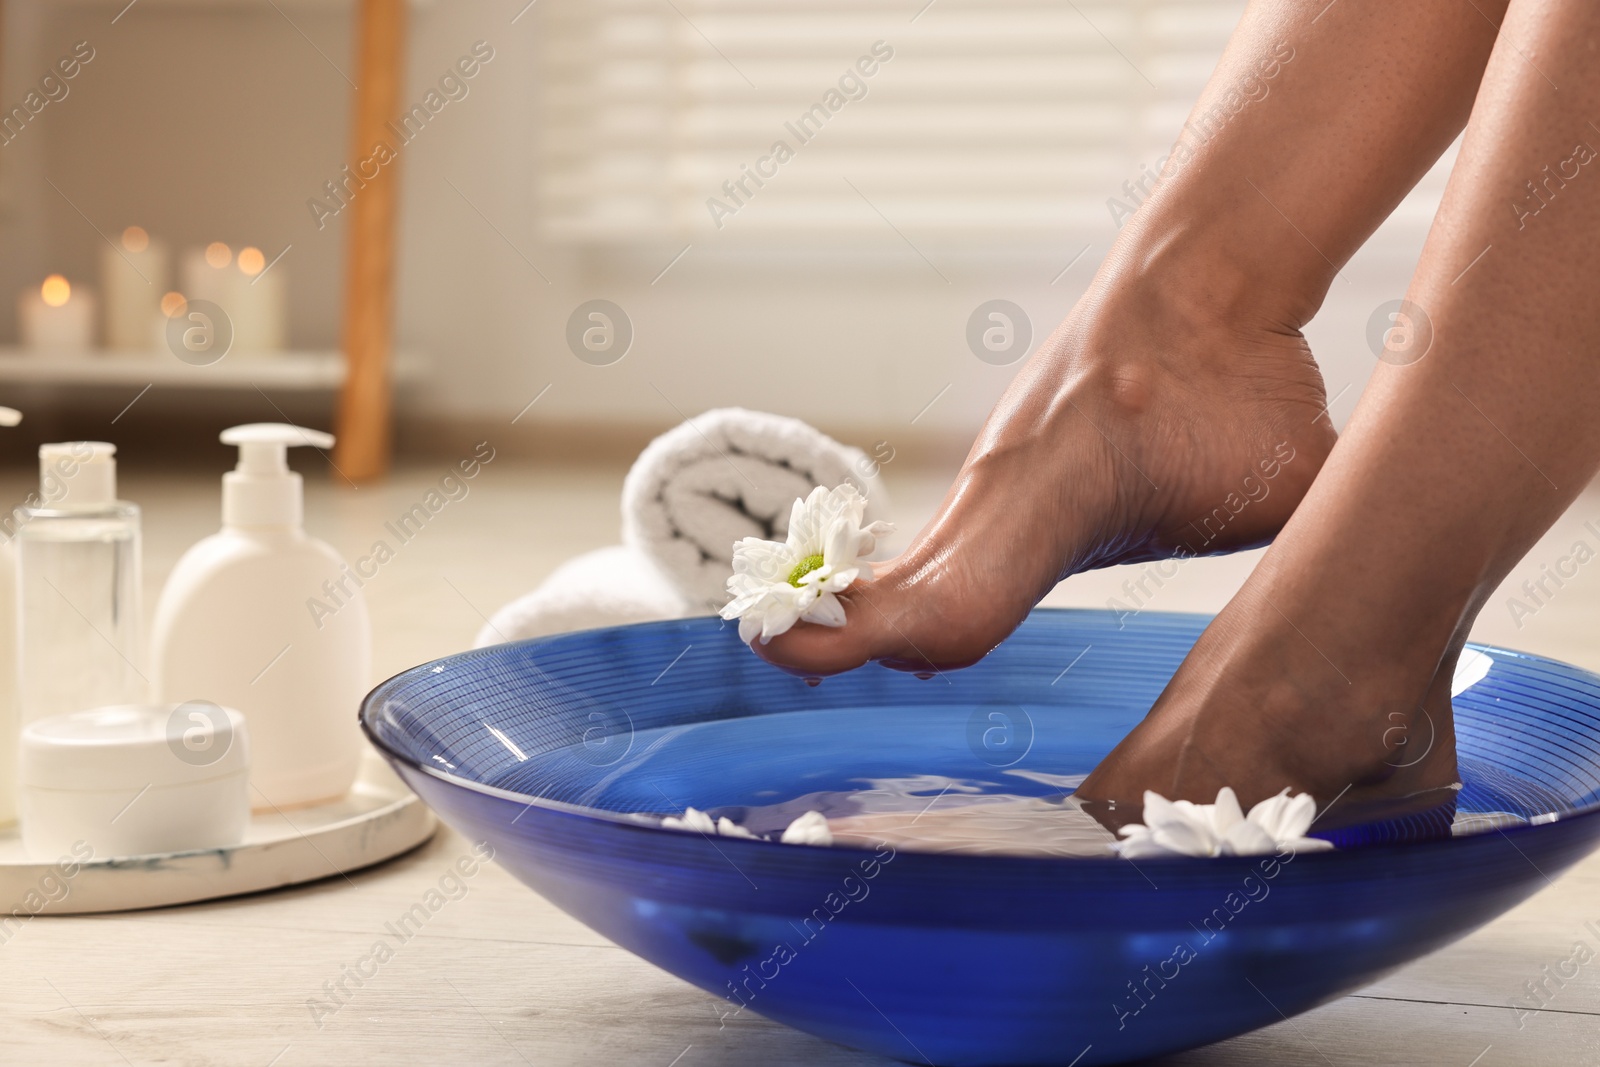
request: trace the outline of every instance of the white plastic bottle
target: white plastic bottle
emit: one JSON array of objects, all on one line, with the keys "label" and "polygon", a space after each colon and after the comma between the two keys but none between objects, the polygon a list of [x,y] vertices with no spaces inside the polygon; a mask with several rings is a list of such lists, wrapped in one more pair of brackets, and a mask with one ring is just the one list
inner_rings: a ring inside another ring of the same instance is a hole
[{"label": "white plastic bottle", "polygon": [[[17,748],[21,725],[17,708],[16,607],[16,583],[13,517],[6,516],[0,546],[0,827],[15,822],[17,815]],[[22,418],[21,413],[9,407],[0,407],[0,427],[17,426]]]},{"label": "white plastic bottle", "polygon": [[153,681],[159,701],[205,700],[243,712],[250,727],[252,804],[258,810],[316,803],[345,795],[355,778],[361,749],[356,710],[370,682],[371,640],[367,605],[336,550],[303,531],[303,479],[287,467],[286,449],[293,445],[333,446],[331,435],[283,424],[252,424],[224,430],[221,441],[240,447],[239,466],[223,476],[222,531],[195,544],[175,566],[158,603],[152,638]]}]

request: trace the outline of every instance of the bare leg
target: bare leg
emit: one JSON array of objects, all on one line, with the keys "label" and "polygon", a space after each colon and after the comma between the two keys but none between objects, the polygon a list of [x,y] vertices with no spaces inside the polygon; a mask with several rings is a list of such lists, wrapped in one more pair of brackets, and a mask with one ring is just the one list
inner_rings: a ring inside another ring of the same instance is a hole
[{"label": "bare leg", "polygon": [[[1348,787],[1348,799],[1394,797],[1452,782],[1456,772],[1449,694],[1450,675],[1470,624],[1498,583],[1600,469],[1600,304],[1594,297],[1600,274],[1600,131],[1590,120],[1600,120],[1600,7],[1582,0],[1512,0],[1480,90],[1458,163],[1411,287],[1410,298],[1432,318],[1433,347],[1418,363],[1380,367],[1316,483],[1243,589],[1208,629],[1147,719],[1082,786],[1085,797],[1135,799],[1147,787],[1172,797],[1212,800],[1221,784],[1233,785],[1248,802],[1288,786],[1308,790],[1325,805]],[[1431,737],[1428,758],[1413,762]]]},{"label": "bare leg", "polygon": [[[1179,554],[1225,552],[1269,542],[1293,511],[1333,444],[1322,381],[1299,329],[1316,310],[1336,272],[1460,131],[1494,39],[1495,0],[1341,0],[1262,0],[1250,6],[1184,132],[1165,181],[1126,226],[1085,297],[1018,375],[995,409],[938,514],[905,554],[849,594],[848,624],[838,630],[803,624],[759,652],[801,673],[830,674],[877,658],[895,666],[962,666],[988,653],[1063,576],[1094,567]],[[1231,499],[1259,494],[1267,480],[1269,493],[1222,527],[1204,521]]]}]

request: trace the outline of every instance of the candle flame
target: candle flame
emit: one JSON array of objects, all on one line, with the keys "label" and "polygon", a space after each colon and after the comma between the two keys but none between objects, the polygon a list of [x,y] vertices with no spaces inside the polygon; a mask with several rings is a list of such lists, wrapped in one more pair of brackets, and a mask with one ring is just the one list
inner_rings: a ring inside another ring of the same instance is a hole
[{"label": "candle flame", "polygon": [[247,276],[253,277],[261,273],[265,265],[265,256],[260,250],[252,246],[241,250],[238,255],[238,267]]},{"label": "candle flame", "polygon": [[160,309],[166,317],[171,318],[183,314],[187,307],[187,302],[183,294],[175,291],[164,294],[160,301]]},{"label": "candle flame", "polygon": [[228,245],[222,242],[213,242],[205,248],[205,259],[208,265],[214,268],[219,269],[226,267],[232,261],[232,252]]},{"label": "candle flame", "polygon": [[40,289],[42,301],[50,307],[61,307],[67,303],[71,294],[71,287],[69,283],[62,275],[52,274],[45,279]]},{"label": "candle flame", "polygon": [[149,235],[144,229],[138,226],[129,226],[123,232],[121,236],[122,245],[125,250],[132,253],[139,253],[145,251],[149,245]]}]

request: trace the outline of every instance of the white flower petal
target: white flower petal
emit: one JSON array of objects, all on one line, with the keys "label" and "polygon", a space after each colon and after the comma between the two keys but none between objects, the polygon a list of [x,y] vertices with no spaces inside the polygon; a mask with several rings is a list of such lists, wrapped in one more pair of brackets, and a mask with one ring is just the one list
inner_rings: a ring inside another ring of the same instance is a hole
[{"label": "white flower petal", "polygon": [[715,834],[717,830],[716,825],[709,815],[692,807],[687,807],[682,818],[669,816],[662,819],[662,824],[664,828],[681,830],[706,834]]},{"label": "white flower petal", "polygon": [[708,814],[692,807],[687,807],[682,817],[667,816],[662,818],[661,824],[663,828],[693,832],[709,835],[757,840],[761,840],[758,836],[724,816],[713,821]]},{"label": "white flower petal", "polygon": [[1279,839],[1297,838],[1304,836],[1317,819],[1318,813],[1316,802],[1310,794],[1302,793],[1293,798],[1284,814],[1282,822],[1276,835]]},{"label": "white flower petal", "polygon": [[824,592],[805,611],[801,617],[806,621],[830,627],[843,627],[847,621],[843,603],[830,592]]},{"label": "white flower petal", "polygon": [[1152,835],[1156,843],[1172,853],[1191,856],[1208,857],[1220,854],[1220,844],[1208,828],[1192,824],[1179,824],[1158,829]]},{"label": "white flower petal", "polygon": [[785,543],[788,549],[798,558],[821,553],[823,538],[827,523],[826,505],[828,491],[819,485],[803,500],[797,500],[793,505]]},{"label": "white flower petal", "polygon": [[732,565],[736,577],[741,576],[754,581],[770,582],[784,580],[799,562],[799,558],[783,544],[750,537],[735,543]]},{"label": "white flower petal", "polygon": [[892,533],[895,527],[890,523],[880,520],[872,523],[862,530],[860,536],[856,550],[859,555],[867,555],[874,551],[878,540]]},{"label": "white flower petal", "polygon": [[760,627],[760,640],[765,646],[772,638],[787,632],[800,619],[800,609],[791,602],[765,608],[761,616]]},{"label": "white flower petal", "polygon": [[755,588],[742,587],[737,589],[733,587],[734,579],[730,579],[729,592],[733,594],[733,599],[718,612],[723,619],[732,619],[741,617],[762,599],[770,595],[766,586],[758,584]]},{"label": "white flower petal", "polygon": [[826,563],[802,575],[799,580],[800,587],[825,587],[835,578],[836,570],[832,565]]},{"label": "white flower petal", "polygon": [[1222,835],[1222,853],[1229,855],[1258,855],[1271,854],[1277,850],[1277,844],[1274,838],[1259,825],[1242,818],[1231,825],[1228,831]]},{"label": "white flower petal", "polygon": [[855,561],[860,536],[859,529],[845,518],[835,518],[827,530],[824,538],[823,551],[824,559],[835,566],[847,566]]},{"label": "white flower petal", "polygon": [[833,845],[833,837],[826,818],[819,811],[809,811],[791,822],[780,837],[780,843],[828,846]]},{"label": "white flower petal", "polygon": [[1185,816],[1177,805],[1152,791],[1146,790],[1143,797],[1145,826],[1155,827],[1185,821]]},{"label": "white flower petal", "polygon": [[1248,817],[1250,821],[1259,825],[1277,841],[1302,837],[1316,818],[1316,807],[1314,799],[1308,794],[1300,794],[1290,799],[1286,788],[1278,795],[1266,799],[1252,808]]},{"label": "white flower petal", "polygon": [[725,816],[719,818],[716,823],[716,831],[719,836],[742,838],[756,840],[757,836],[746,829],[734,823]]},{"label": "white flower petal", "polygon": [[1230,787],[1223,787],[1220,791],[1211,817],[1212,825],[1219,838],[1226,837],[1230,830],[1237,824],[1245,821],[1245,817],[1234,792]]},{"label": "white flower petal", "polygon": [[860,567],[852,567],[841,570],[836,570],[830,567],[819,569],[828,571],[826,578],[816,583],[822,591],[832,593],[841,592],[849,587],[856,579],[860,571]]},{"label": "white flower petal", "polygon": [[1303,837],[1277,843],[1279,851],[1285,850],[1296,854],[1331,850],[1336,847],[1331,842],[1318,838]]},{"label": "white flower petal", "polygon": [[1260,801],[1250,809],[1247,818],[1275,836],[1282,821],[1283,812],[1289,802],[1288,789],[1284,788],[1280,793]]},{"label": "white flower petal", "polygon": [[1155,842],[1154,838],[1144,826],[1123,827],[1124,830],[1138,830],[1124,841],[1116,843],[1112,847],[1116,852],[1124,857],[1132,860],[1171,855],[1171,853]]}]

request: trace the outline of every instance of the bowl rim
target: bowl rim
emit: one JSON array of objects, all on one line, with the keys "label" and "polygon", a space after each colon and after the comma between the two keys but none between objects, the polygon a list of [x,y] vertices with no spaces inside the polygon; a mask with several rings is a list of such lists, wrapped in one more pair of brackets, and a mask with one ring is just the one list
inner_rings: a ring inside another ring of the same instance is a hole
[{"label": "bowl rim", "polygon": [[[423,763],[385,744],[372,727],[368,718],[383,693],[402,679],[450,663],[482,658],[508,648],[519,648],[584,633],[655,627],[717,617],[709,614],[667,620],[589,628],[469,649],[411,666],[381,681],[363,697],[356,716],[363,735],[384,758],[449,785],[492,798],[620,828],[685,837],[693,832],[662,827],[658,818],[638,813],[615,812],[491,786]],[[1070,857],[944,853],[908,853],[945,861],[1024,862],[1051,865],[1139,866],[1150,862],[1166,866],[1212,866],[1228,861],[1258,862],[1262,855],[1206,857],[1178,855],[1142,857],[1137,863],[1114,853],[1101,857]],[[1336,857],[1369,856],[1398,850],[1413,855],[1458,848],[1491,835],[1484,833],[1412,842],[1383,842],[1294,854],[1296,861],[1338,862]],[[861,846],[786,844],[770,839],[711,836],[695,831],[695,836],[714,841],[718,847],[727,844],[842,854],[869,851]],[[1548,831],[1600,816],[1600,799],[1548,822],[1496,828],[1495,833],[1508,838]],[[1469,641],[1464,648],[1562,667],[1583,673],[1600,686],[1600,673],[1539,654]],[[1109,609],[1069,607],[1035,607],[1029,614],[1109,615]],[[1163,611],[1144,613],[1178,619],[1200,620],[1215,617],[1207,613]]]}]

